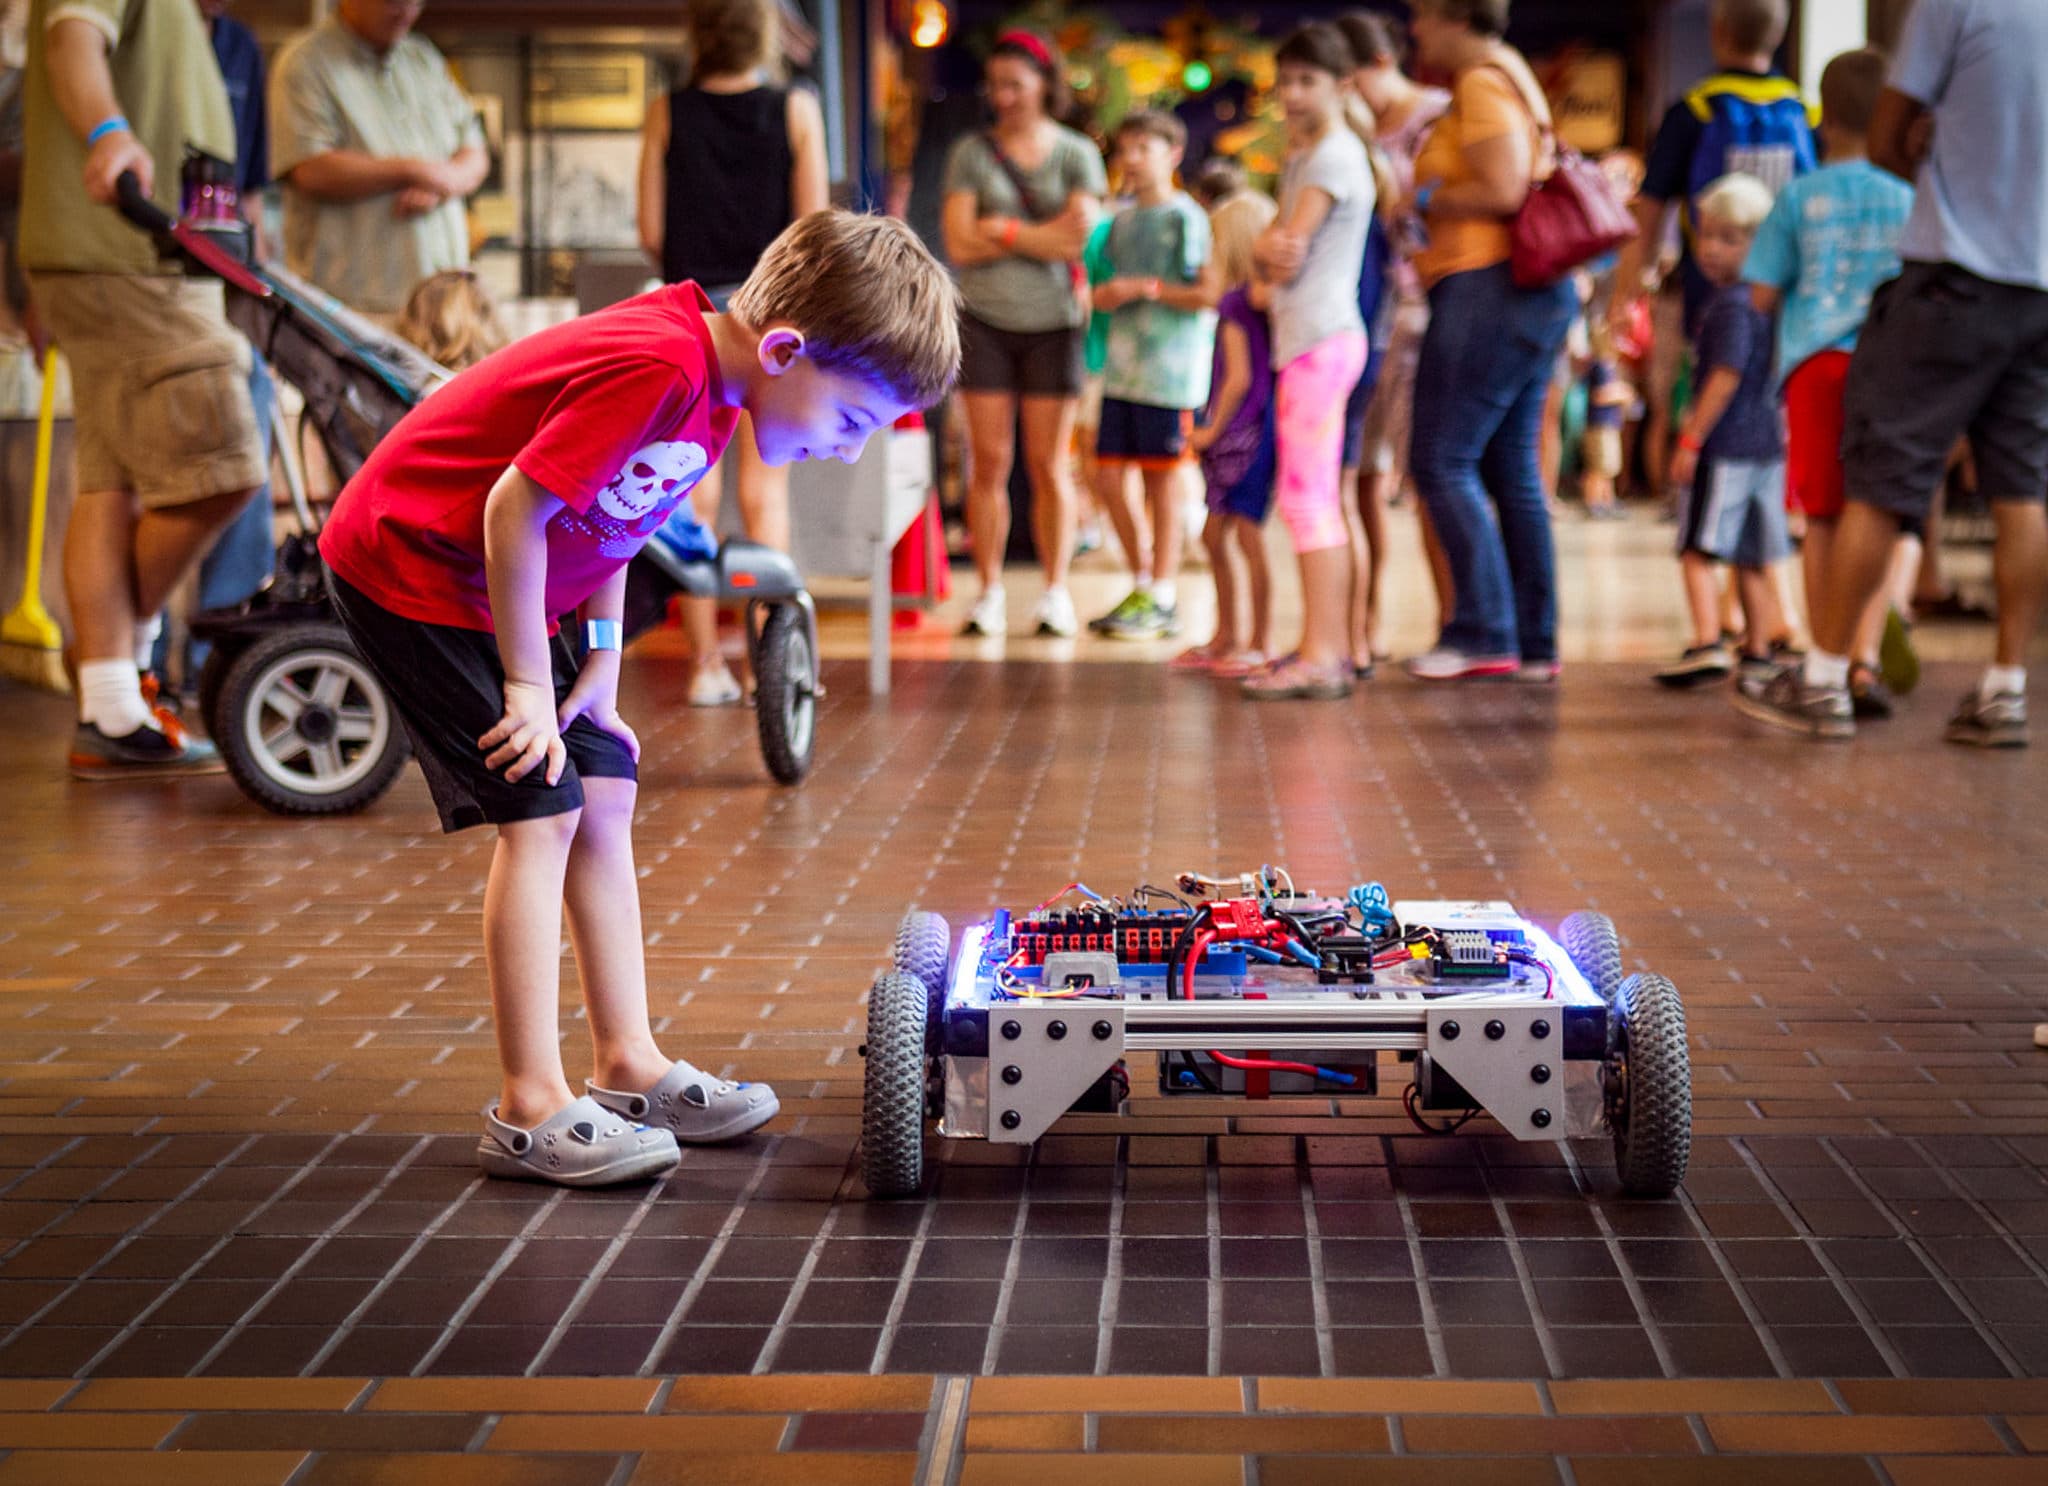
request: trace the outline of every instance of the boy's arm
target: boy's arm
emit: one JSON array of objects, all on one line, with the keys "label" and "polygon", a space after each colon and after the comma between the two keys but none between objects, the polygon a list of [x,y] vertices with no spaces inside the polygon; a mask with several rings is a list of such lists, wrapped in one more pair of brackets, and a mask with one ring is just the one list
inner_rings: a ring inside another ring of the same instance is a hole
[{"label": "boy's arm", "polygon": [[1197,310],[1214,309],[1220,301],[1223,291],[1220,269],[1213,257],[1203,263],[1194,282],[1186,284],[1175,284],[1162,281],[1156,297],[1160,303],[1179,310]]},{"label": "boy's arm", "polygon": [[[558,710],[558,726],[565,731],[578,715],[587,715],[592,723],[624,741],[636,763],[641,753],[637,736],[617,713],[617,687],[622,657],[619,649],[588,648],[569,695]],[[628,566],[623,565],[578,608],[578,622],[607,621],[622,625],[625,607]]]},{"label": "boy's arm", "polygon": [[563,507],[562,501],[514,467],[508,467],[487,496],[483,519],[487,586],[494,631],[505,674],[503,716],[478,742],[487,752],[486,767],[505,770],[507,780],[516,782],[544,762],[546,784],[557,784],[566,763],[555,702],[545,608],[547,561],[545,527]]},{"label": "boy's arm", "polygon": [[1728,366],[1715,366],[1708,374],[1684,421],[1670,471],[1670,480],[1679,485],[1689,484],[1697,467],[1697,462],[1704,443],[1718,425],[1740,387],[1741,373]]}]

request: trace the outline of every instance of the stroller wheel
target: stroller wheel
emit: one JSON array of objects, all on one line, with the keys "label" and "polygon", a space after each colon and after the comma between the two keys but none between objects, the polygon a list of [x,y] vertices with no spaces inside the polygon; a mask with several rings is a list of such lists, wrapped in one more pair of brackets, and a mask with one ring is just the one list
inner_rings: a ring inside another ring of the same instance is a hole
[{"label": "stroller wheel", "polygon": [[795,603],[768,604],[755,652],[757,721],[762,750],[770,772],[779,783],[796,784],[810,771],[814,742],[818,674],[817,659],[802,609]]},{"label": "stroller wheel", "polygon": [[360,810],[381,797],[402,769],[409,754],[409,742],[386,695],[339,625],[325,621],[291,624],[261,638],[233,657],[222,680],[216,714],[210,719],[215,741],[236,783],[251,798],[276,813],[291,815],[341,814]]}]

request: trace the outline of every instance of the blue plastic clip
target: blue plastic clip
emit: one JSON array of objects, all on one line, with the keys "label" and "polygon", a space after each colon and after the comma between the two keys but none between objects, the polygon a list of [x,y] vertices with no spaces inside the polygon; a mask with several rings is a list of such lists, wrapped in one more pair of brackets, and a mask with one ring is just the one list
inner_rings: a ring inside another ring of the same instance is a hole
[{"label": "blue plastic clip", "polygon": [[1378,881],[1352,887],[1348,896],[1349,903],[1359,914],[1364,927],[1368,929],[1389,929],[1396,923],[1387,889]]}]

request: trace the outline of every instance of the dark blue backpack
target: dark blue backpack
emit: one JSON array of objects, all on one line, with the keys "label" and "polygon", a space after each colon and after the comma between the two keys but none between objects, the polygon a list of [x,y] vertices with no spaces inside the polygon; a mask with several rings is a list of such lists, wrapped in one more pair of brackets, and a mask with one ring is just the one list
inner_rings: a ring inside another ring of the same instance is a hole
[{"label": "dark blue backpack", "polygon": [[1722,73],[1708,78],[1686,94],[1685,103],[1702,123],[1688,181],[1686,214],[1688,231],[1694,226],[1690,203],[1708,186],[1726,174],[1740,172],[1758,178],[1775,193],[1818,164],[1812,116],[1795,83],[1787,78]]}]

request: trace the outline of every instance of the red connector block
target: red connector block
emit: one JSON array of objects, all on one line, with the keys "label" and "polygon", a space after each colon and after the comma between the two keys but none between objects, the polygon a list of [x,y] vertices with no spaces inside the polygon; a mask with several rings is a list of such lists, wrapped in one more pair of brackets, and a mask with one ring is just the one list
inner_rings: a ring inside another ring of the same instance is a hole
[{"label": "red connector block", "polygon": [[1216,900],[1207,905],[1215,939],[1221,941],[1264,940],[1270,932],[1258,903],[1252,899]]}]

